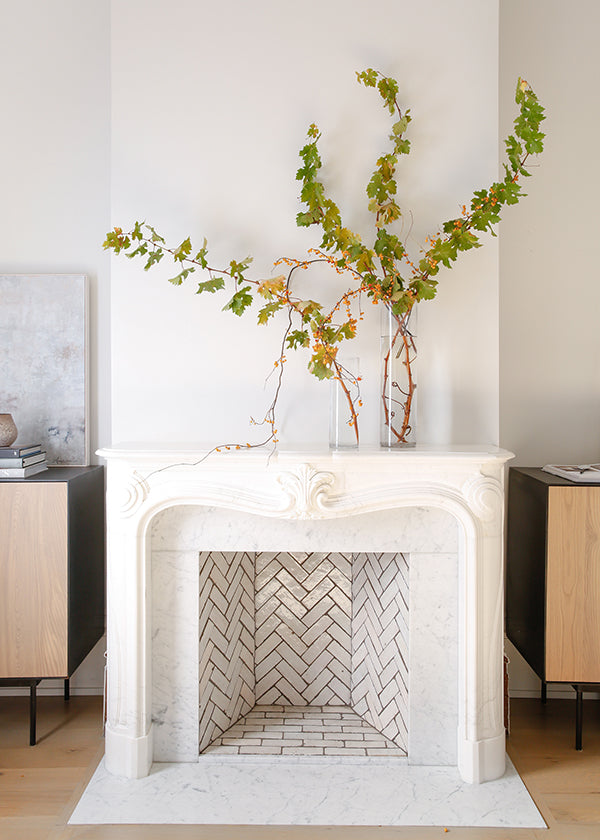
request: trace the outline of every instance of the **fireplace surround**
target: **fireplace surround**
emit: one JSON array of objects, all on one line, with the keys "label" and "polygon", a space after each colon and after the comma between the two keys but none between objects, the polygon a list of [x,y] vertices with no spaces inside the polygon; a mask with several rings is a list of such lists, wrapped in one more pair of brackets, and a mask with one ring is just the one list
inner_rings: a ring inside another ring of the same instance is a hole
[{"label": "fireplace surround", "polygon": [[[280,451],[270,455],[263,451],[227,452],[206,457],[203,447],[119,445],[98,452],[107,462],[108,571],[106,768],[112,773],[132,778],[146,776],[156,755],[153,719],[152,603],[153,579],[152,546],[160,555],[161,537],[152,526],[173,509],[193,509],[198,551],[408,551],[411,570],[411,638],[408,743],[408,762],[419,764],[455,763],[466,782],[481,782],[502,776],[505,765],[503,710],[503,589],[502,562],[504,465],[512,454],[494,447],[420,447],[398,451],[367,449],[352,452]],[[436,635],[435,617],[452,601],[451,591],[456,591],[455,660]],[[449,714],[438,714],[438,732],[420,748],[419,741],[444,703]],[[436,683],[436,656],[447,663],[446,686]],[[198,710],[194,710],[185,740],[197,743]],[[448,531],[448,520],[454,523],[445,542],[427,546],[433,532]],[[438,744],[451,722],[453,748]],[[457,551],[448,550],[454,530]],[[423,632],[416,624],[433,621]],[[413,593],[417,606],[413,615]]]}]

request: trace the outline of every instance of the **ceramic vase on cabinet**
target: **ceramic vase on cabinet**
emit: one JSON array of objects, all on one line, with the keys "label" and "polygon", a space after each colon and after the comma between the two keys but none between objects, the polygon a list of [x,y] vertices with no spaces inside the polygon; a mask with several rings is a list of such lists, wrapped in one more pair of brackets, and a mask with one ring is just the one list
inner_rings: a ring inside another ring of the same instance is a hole
[{"label": "ceramic vase on cabinet", "polygon": [[11,414],[7,413],[0,413],[0,446],[9,446],[17,439],[18,431]]}]

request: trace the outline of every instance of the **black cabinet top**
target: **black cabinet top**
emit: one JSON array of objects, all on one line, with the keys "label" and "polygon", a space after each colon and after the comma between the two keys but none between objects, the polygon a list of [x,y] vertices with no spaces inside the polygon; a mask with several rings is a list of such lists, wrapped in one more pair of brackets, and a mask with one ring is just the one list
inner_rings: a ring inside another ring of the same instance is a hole
[{"label": "black cabinet top", "polygon": [[528,467],[509,467],[509,473],[516,473],[526,476],[547,486],[584,487],[600,487],[600,484],[595,482],[587,482],[571,481],[562,477],[554,475],[544,471],[540,468]]},{"label": "black cabinet top", "polygon": [[48,469],[26,478],[4,478],[0,477],[0,482],[5,483],[44,483],[67,482],[78,478],[84,475],[104,469],[103,465],[95,465],[82,467],[60,466],[50,466],[49,464]]}]

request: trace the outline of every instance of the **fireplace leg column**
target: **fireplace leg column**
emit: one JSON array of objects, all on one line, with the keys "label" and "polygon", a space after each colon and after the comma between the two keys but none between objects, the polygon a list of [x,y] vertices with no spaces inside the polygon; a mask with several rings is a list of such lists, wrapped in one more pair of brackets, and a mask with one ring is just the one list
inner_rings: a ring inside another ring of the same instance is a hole
[{"label": "fireplace leg column", "polygon": [[459,700],[458,767],[463,779],[474,784],[501,778],[505,772],[506,752],[503,706],[504,698],[503,673],[504,605],[503,594],[503,547],[501,522],[502,506],[498,505],[495,510],[496,516],[488,516],[477,524],[477,534],[466,543],[464,551],[465,560],[461,586],[461,597],[464,601],[462,625],[459,629]]},{"label": "fireplace leg column", "polygon": [[139,778],[149,774],[153,752],[151,718],[151,671],[150,606],[147,594],[151,589],[145,529],[139,528],[136,517],[125,518],[109,516],[107,578],[107,675],[106,700],[107,720],[105,732],[105,766],[110,772],[130,778]]}]

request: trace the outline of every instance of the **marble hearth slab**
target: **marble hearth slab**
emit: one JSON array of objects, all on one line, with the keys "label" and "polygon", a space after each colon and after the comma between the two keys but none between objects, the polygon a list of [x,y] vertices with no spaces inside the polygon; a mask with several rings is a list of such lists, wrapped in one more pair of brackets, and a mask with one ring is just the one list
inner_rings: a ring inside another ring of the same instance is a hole
[{"label": "marble hearth slab", "polygon": [[226,761],[213,759],[192,764],[154,764],[148,776],[137,780],[127,779],[108,773],[102,761],[70,819],[70,824],[178,824],[279,825],[479,826],[492,827],[544,828],[545,824],[509,759],[503,778],[477,786],[463,782],[456,767],[409,766],[393,759],[359,759],[357,763],[342,759],[266,758],[228,756]]}]

